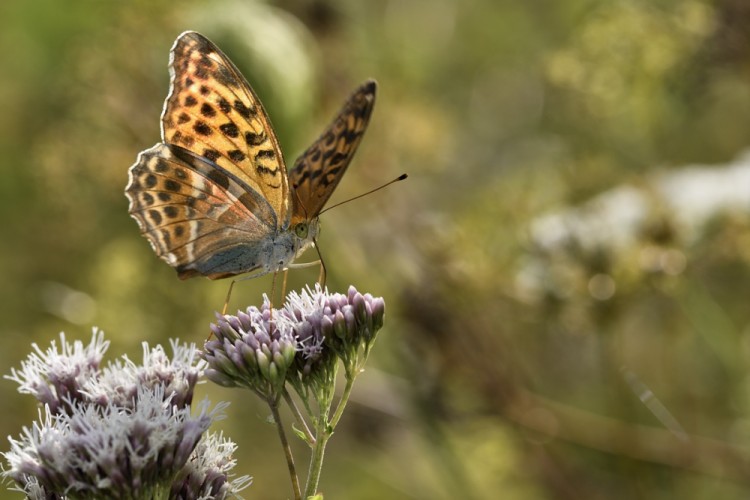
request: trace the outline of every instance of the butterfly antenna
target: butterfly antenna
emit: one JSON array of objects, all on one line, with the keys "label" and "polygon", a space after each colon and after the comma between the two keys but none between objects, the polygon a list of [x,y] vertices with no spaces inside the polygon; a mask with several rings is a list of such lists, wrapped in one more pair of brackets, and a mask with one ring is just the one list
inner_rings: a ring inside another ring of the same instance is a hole
[{"label": "butterfly antenna", "polygon": [[405,173],[398,177],[376,188],[361,194],[349,199],[342,201],[331,206],[321,211],[319,215],[336,207],[363,197],[373,193],[382,189],[392,184],[406,179],[409,176]]}]

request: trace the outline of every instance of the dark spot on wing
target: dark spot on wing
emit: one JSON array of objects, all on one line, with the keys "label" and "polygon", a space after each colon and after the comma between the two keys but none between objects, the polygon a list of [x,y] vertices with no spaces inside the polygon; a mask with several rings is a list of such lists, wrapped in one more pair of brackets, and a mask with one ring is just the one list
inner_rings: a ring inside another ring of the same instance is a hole
[{"label": "dark spot on wing", "polygon": [[[347,157],[345,154],[337,152],[333,156],[330,163],[335,165],[340,163],[344,161]],[[329,172],[333,171],[329,167],[328,172]]]},{"label": "dark spot on wing", "polygon": [[327,169],[326,176],[321,179],[320,184],[324,186],[328,186],[334,182],[335,182],[338,176],[338,173],[341,169],[341,167],[337,167],[333,168]]},{"label": "dark spot on wing", "polygon": [[235,162],[240,162],[246,159],[246,156],[242,151],[238,150],[232,150],[227,152],[228,155],[231,160]]},{"label": "dark spot on wing", "polygon": [[231,123],[226,123],[219,126],[219,128],[227,137],[235,138],[239,136],[239,130],[236,124],[229,122]]},{"label": "dark spot on wing", "polygon": [[226,190],[229,186],[229,180],[227,176],[221,172],[217,170],[213,170],[209,173],[208,178],[220,187]]},{"label": "dark spot on wing", "polygon": [[295,189],[297,188],[305,182],[310,176],[310,172],[309,170],[305,170],[302,175],[298,178],[296,183],[292,184]]},{"label": "dark spot on wing", "polygon": [[203,152],[203,156],[207,159],[214,162],[221,156],[219,152],[215,150],[211,149],[205,149]]},{"label": "dark spot on wing", "polygon": [[256,134],[249,131],[245,133],[245,140],[248,145],[253,146],[258,146],[264,142],[265,142],[266,138],[264,133]]},{"label": "dark spot on wing", "polygon": [[270,159],[274,159],[275,157],[275,153],[273,150],[269,149],[259,150],[255,155],[255,159],[258,160],[266,158]]},{"label": "dark spot on wing", "polygon": [[254,107],[250,108],[245,105],[240,99],[234,101],[234,109],[242,116],[248,120],[252,115],[255,115],[256,111]]},{"label": "dark spot on wing", "polygon": [[149,216],[153,222],[157,226],[161,223],[162,219],[161,215],[158,210],[149,210],[148,212]]},{"label": "dark spot on wing", "polygon": [[216,115],[216,110],[207,103],[204,103],[201,107],[200,111],[203,116],[210,118]]},{"label": "dark spot on wing", "polygon": [[260,174],[267,174],[275,176],[278,172],[278,168],[269,168],[259,164],[257,164],[256,167],[256,171]]},{"label": "dark spot on wing", "polygon": [[197,104],[197,101],[195,97],[191,95],[187,95],[184,101],[184,105],[188,107],[191,107]]},{"label": "dark spot on wing", "polygon": [[200,121],[198,121],[193,125],[193,130],[197,133],[204,136],[208,136],[212,134],[213,131],[212,131],[211,127],[204,122]]},{"label": "dark spot on wing", "polygon": [[221,97],[218,101],[219,108],[223,113],[228,114],[232,109],[231,105],[225,98]]},{"label": "dark spot on wing", "polygon": [[171,206],[165,206],[163,210],[165,215],[169,218],[176,218],[179,212],[178,209],[174,206],[169,205]]},{"label": "dark spot on wing", "polygon": [[343,137],[347,145],[349,145],[357,139],[362,135],[363,131],[359,131],[354,129],[346,131],[339,136]]},{"label": "dark spot on wing", "polygon": [[169,170],[169,166],[166,161],[162,160],[164,159],[159,158],[154,167],[154,172],[159,173],[163,173],[168,171]]},{"label": "dark spot on wing", "polygon": [[174,192],[179,192],[181,188],[180,184],[174,180],[168,179],[164,182],[164,186],[166,190]]}]

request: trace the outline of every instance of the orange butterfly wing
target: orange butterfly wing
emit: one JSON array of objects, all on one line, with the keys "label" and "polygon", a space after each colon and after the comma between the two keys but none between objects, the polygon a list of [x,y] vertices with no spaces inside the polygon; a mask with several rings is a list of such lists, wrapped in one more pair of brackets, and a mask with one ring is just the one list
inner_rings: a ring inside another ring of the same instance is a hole
[{"label": "orange butterfly wing", "polygon": [[374,106],[377,86],[375,80],[368,80],[355,90],[347,100],[333,121],[323,133],[297,160],[294,166],[289,172],[289,178],[292,189],[292,199],[293,205],[292,224],[313,219],[320,213],[344,174],[358,146],[367,127]]},{"label": "orange butterfly wing", "polygon": [[272,224],[279,229],[288,228],[290,209],[290,194],[285,164],[269,119],[259,99],[240,72],[215,44],[197,32],[186,32],[179,36],[172,49],[170,62],[171,90],[166,100],[162,116],[162,139],[165,143],[178,146],[209,160],[263,196],[271,206],[278,219]]},{"label": "orange butterfly wing", "polygon": [[[362,138],[374,106],[376,83],[368,80],[352,94],[324,133],[300,157],[288,173],[269,119],[255,93],[236,67],[212,42],[196,32],[186,32],[178,37],[170,53],[171,86],[162,113],[162,143],[142,152],[131,169],[126,194],[130,202],[130,212],[158,255],[176,269],[181,279],[199,275],[215,279],[253,271],[272,272],[288,264],[313,241],[317,230],[317,217],[343,175]],[[290,229],[299,222],[307,223],[310,232]]]},{"label": "orange butterfly wing", "polygon": [[[213,43],[198,33],[186,32],[178,37],[170,53],[171,86],[162,113],[162,143],[142,152],[131,169],[126,194],[130,202],[130,212],[158,255],[176,269],[181,279],[201,275],[216,279],[261,269],[268,272],[293,254],[288,231],[291,214],[288,178],[276,137],[263,107],[247,82],[237,69]],[[276,248],[275,241],[287,241],[288,247]]]}]

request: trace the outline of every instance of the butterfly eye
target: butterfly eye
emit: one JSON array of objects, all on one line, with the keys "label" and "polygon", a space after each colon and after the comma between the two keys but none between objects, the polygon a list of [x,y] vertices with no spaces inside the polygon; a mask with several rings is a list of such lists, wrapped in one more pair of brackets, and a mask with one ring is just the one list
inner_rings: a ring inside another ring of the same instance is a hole
[{"label": "butterfly eye", "polygon": [[294,231],[297,237],[303,239],[307,238],[308,234],[308,225],[305,223],[299,223],[294,227]]}]

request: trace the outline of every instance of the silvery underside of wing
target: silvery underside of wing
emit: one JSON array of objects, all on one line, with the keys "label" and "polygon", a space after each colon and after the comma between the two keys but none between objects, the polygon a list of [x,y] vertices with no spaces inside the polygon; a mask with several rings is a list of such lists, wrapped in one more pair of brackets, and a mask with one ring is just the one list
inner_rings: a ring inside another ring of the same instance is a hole
[{"label": "silvery underside of wing", "polygon": [[126,194],[130,201],[130,214],[138,223],[157,255],[177,270],[181,279],[200,274],[214,279],[252,271],[265,265],[267,243],[272,240],[277,231],[273,210],[263,196],[220,167],[181,148],[160,143],[140,154],[136,162],[130,169]]}]

